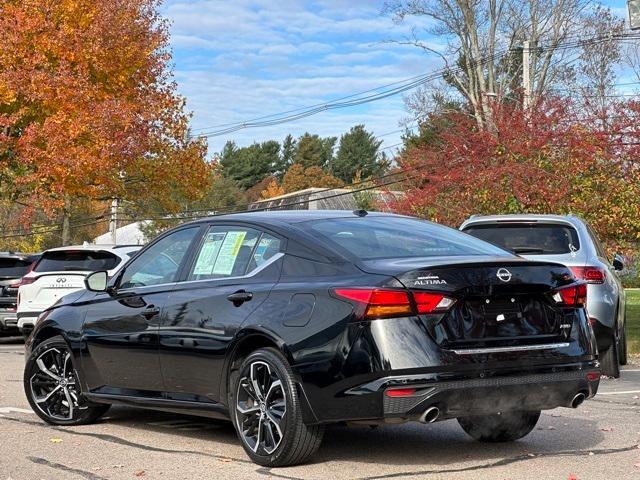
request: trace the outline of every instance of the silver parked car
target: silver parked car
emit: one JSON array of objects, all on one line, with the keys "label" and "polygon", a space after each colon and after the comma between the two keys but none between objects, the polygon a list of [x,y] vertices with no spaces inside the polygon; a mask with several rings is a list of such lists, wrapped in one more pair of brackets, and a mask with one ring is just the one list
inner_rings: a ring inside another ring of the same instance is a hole
[{"label": "silver parked car", "polygon": [[560,216],[556,215],[521,215],[472,216],[460,226],[460,230],[511,251],[528,259],[554,261],[568,266],[577,278],[588,283],[587,309],[597,341],[603,374],[614,377],[619,377],[620,373],[619,365],[627,364],[627,352],[624,290],[616,272],[624,268],[622,256],[616,255],[610,262],[596,235],[585,221],[573,215]]}]

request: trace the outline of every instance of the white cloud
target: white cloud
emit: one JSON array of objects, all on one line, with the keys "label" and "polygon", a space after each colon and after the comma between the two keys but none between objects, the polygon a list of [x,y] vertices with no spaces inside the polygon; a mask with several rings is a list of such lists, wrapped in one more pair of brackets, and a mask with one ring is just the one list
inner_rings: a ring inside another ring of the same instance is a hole
[{"label": "white cloud", "polygon": [[[195,134],[207,127],[245,121],[250,119],[324,102],[381,86],[424,73],[439,66],[439,60],[421,54],[418,50],[383,42],[389,38],[400,38],[409,33],[408,27],[395,25],[389,18],[380,15],[383,0],[236,0],[227,2],[216,0],[167,0],[162,13],[171,21],[172,45],[175,52],[176,78],[181,92],[188,99],[188,107],[194,111],[193,126]],[[289,133],[300,135],[306,131],[324,135],[339,136],[355,124],[363,124],[378,135],[398,129],[399,121],[407,116],[401,95],[358,107],[326,112],[290,123],[266,128],[241,130],[227,136],[209,138],[210,154],[220,150],[225,141],[232,140],[241,145],[273,138],[282,139]],[[385,137],[384,146],[399,142],[398,134]]]}]

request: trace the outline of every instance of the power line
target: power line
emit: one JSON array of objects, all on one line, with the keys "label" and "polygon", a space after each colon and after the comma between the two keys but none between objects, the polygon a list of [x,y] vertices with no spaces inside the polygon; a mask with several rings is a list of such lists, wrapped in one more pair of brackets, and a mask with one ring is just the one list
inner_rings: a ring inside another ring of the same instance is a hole
[{"label": "power line", "polygon": [[[463,71],[462,67],[453,68],[445,67],[431,73],[412,77],[408,79],[354,94],[327,102],[273,114],[241,122],[223,124],[216,127],[207,127],[200,130],[207,130],[220,127],[220,130],[206,131],[199,136],[208,138],[228,134],[242,129],[272,126],[297,120],[320,113],[324,111],[351,107],[384,99],[412,89],[442,77],[446,72]],[[634,39],[640,39],[640,34],[634,32],[628,33],[623,33],[617,34],[611,33],[590,38],[568,37],[562,41],[534,47],[535,50],[548,51],[548,50],[559,51],[579,47],[583,47],[607,41],[620,41]],[[508,53],[520,50],[512,47],[487,57],[483,57],[473,62],[472,66],[482,65],[486,63],[500,59]],[[375,92],[383,90],[373,95],[357,98],[366,93]],[[395,85],[395,87],[387,90],[382,89]],[[571,38],[576,38],[576,40],[566,41]]]}]

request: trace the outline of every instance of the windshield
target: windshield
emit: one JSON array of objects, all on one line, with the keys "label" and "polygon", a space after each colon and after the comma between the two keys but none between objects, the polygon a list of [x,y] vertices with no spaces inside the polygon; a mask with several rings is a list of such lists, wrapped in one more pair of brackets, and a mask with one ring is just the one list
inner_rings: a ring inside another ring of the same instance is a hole
[{"label": "windshield", "polygon": [[44,253],[41,259],[34,268],[34,272],[76,271],[93,271],[110,270],[116,267],[119,263],[119,259],[116,255],[103,251],[72,250],[68,251],[54,251]]},{"label": "windshield", "polygon": [[0,258],[0,278],[18,278],[23,276],[27,273],[32,262],[29,260],[16,259],[8,258]]},{"label": "windshield", "polygon": [[580,247],[577,231],[571,226],[564,224],[502,224],[476,225],[466,228],[465,232],[476,237],[507,249],[519,254],[540,255],[566,254],[577,251]]},{"label": "windshield", "polygon": [[409,218],[385,216],[381,217],[343,218],[318,220],[307,222],[313,231],[332,244],[344,249],[361,260],[368,260],[382,258],[395,258],[482,255],[509,255],[501,249],[452,229],[429,222]]}]

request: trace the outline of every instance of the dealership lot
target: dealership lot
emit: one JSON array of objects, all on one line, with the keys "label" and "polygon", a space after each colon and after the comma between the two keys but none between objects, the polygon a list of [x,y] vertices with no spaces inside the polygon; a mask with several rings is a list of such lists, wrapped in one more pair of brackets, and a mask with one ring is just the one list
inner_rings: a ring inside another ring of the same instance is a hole
[{"label": "dealership lot", "polygon": [[509,445],[490,445],[477,443],[469,439],[453,420],[432,425],[410,424],[372,429],[368,427],[331,427],[313,463],[292,468],[267,470],[251,463],[245,455],[230,424],[205,419],[124,408],[113,408],[103,422],[93,425],[70,428],[46,427],[30,410],[22,389],[23,345],[18,341],[2,339],[0,343],[0,424],[2,451],[0,458],[0,480],[67,479],[132,479],[276,478],[299,479],[353,478],[370,479],[395,478],[417,478],[428,475],[432,478],[547,479],[566,479],[573,475],[579,479],[636,479],[640,477],[640,364],[627,366],[620,380],[603,380],[599,395],[577,410],[561,408],[544,413],[536,430],[524,439]]}]

